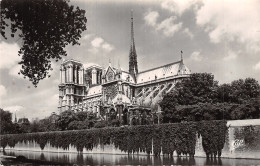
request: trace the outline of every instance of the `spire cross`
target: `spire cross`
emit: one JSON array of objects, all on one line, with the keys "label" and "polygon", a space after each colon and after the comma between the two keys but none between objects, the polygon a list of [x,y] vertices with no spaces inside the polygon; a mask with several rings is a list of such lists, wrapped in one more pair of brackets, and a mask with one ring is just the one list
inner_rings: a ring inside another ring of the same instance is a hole
[{"label": "spire cross", "polygon": [[111,66],[111,59],[109,57],[109,66]]},{"label": "spire cross", "polygon": [[134,47],[135,47],[134,40],[134,32],[133,19],[133,9],[131,9],[131,50],[133,46]]},{"label": "spire cross", "polygon": [[181,60],[183,60],[183,51],[181,49]]}]

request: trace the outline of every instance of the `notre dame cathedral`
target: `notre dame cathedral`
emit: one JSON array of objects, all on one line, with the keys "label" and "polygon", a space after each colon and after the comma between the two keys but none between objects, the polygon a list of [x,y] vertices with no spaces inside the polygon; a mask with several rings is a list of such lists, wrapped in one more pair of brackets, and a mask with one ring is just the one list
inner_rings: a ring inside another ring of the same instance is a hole
[{"label": "notre dame cathedral", "polygon": [[105,68],[98,65],[93,65],[89,67],[84,67],[83,63],[75,60],[67,60],[62,63],[60,69],[59,100],[58,108],[60,112],[67,110],[78,111],[88,111],[94,113],[95,116],[101,120],[118,119],[125,125],[138,124],[142,124],[142,117],[151,115],[160,112],[159,101],[163,99],[163,95],[171,91],[177,82],[190,76],[190,70],[184,65],[182,57],[180,61],[179,61],[168,64],[140,72],[138,70],[137,53],[135,47],[133,21],[133,15],[131,15],[131,39],[129,57],[129,71],[123,71],[120,67],[116,68],[111,66],[111,63]]}]

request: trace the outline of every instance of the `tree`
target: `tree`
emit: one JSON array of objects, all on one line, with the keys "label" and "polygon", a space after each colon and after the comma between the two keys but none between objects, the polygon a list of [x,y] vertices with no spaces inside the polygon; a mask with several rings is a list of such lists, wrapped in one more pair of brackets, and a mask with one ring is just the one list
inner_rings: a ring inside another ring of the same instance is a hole
[{"label": "tree", "polygon": [[106,121],[99,121],[94,124],[94,128],[103,128],[107,126],[108,125]]},{"label": "tree", "polygon": [[247,100],[252,100],[250,99],[256,98],[259,96],[260,90],[260,86],[257,80],[256,80],[252,78],[246,78],[245,80],[241,79],[237,80],[231,82],[230,89],[231,90],[226,89],[227,92],[228,90],[230,94],[230,98],[231,102],[236,103],[241,103],[239,104],[246,103]]},{"label": "tree", "polygon": [[232,101],[234,97],[233,95],[232,97],[232,88],[230,84],[224,84],[220,85],[217,89],[217,98],[218,102],[232,102]]},{"label": "tree", "polygon": [[212,74],[206,73],[193,73],[195,74],[191,74],[189,78],[185,79],[181,82],[177,83],[174,89],[169,93],[165,95],[159,105],[161,106],[163,113],[163,122],[165,123],[174,122],[178,122],[184,120],[188,120],[186,119],[182,119],[179,115],[175,107],[178,105],[193,105],[199,103],[204,103],[211,102],[215,101],[217,97],[217,93],[216,91],[218,86],[218,82],[214,80],[214,76]]},{"label": "tree", "polygon": [[62,112],[59,117],[57,121],[58,126],[62,129],[60,130],[64,130],[68,128],[68,126],[71,122],[76,120],[76,117],[74,112],[69,110]]},{"label": "tree", "polygon": [[39,132],[40,130],[39,131],[40,127],[39,121],[35,120],[30,124],[30,132]]},{"label": "tree", "polygon": [[59,130],[58,128],[59,126],[54,123],[52,123],[50,119],[46,118],[44,119],[39,120],[39,122],[37,122],[39,126],[38,125],[38,129],[40,132],[53,131]]},{"label": "tree", "polygon": [[77,120],[70,122],[68,125],[68,130],[75,130],[88,129],[89,128],[89,124],[88,120],[82,121],[75,121]]},{"label": "tree", "polygon": [[178,100],[177,102],[177,98],[176,98],[174,93],[172,92],[167,94],[166,94],[163,99],[159,104],[162,109],[163,113],[162,112],[163,118],[163,123],[175,122],[174,117],[175,119],[174,114],[175,110],[176,112],[176,110],[175,106],[176,107]]},{"label": "tree", "polygon": [[81,34],[86,28],[86,24],[87,20],[85,16],[85,11],[77,7],[71,6],[68,4],[69,0],[1,0],[1,18],[0,33],[6,40],[7,38],[6,32],[9,25],[11,30],[11,37],[15,37],[15,33],[22,41],[22,46],[18,53],[18,55],[22,57],[19,63],[22,68],[18,74],[23,74],[25,79],[27,76],[31,82],[36,86],[40,80],[46,78],[46,76],[50,77],[49,71],[52,70],[51,63],[52,60],[58,61],[63,56],[67,55],[64,49],[66,45],[71,44],[73,45],[78,44]]},{"label": "tree", "polygon": [[184,105],[189,105],[198,103],[203,102],[201,103],[212,102],[216,99],[217,93],[216,91],[218,86],[218,82],[214,80],[214,76],[212,74],[206,73],[195,73],[190,75],[190,77],[186,79],[181,82],[176,84],[175,88],[173,89],[171,93],[166,94],[160,104],[163,110],[167,107],[171,109],[173,105],[179,105],[177,104]]},{"label": "tree", "polygon": [[208,102],[213,102],[213,101],[216,97],[216,89],[218,86],[218,82],[214,80],[214,76],[212,74],[206,73],[195,73],[190,75],[190,78],[184,80],[176,86],[175,92],[178,100],[178,104],[184,105],[189,104],[195,104],[201,102],[203,103]]},{"label": "tree", "polygon": [[258,82],[258,81],[253,78],[246,78],[244,82],[244,87],[243,85],[244,90],[244,94],[245,93],[247,97],[251,98],[255,98],[259,96],[260,90],[260,86]]},{"label": "tree", "polygon": [[86,120],[88,117],[89,113],[85,111],[79,111],[81,112],[77,112],[76,115],[75,113],[77,120],[82,121]]},{"label": "tree", "polygon": [[7,134],[12,133],[12,132],[14,128],[14,126],[12,122],[12,114],[8,111],[4,111],[1,107],[0,109],[0,134]]}]

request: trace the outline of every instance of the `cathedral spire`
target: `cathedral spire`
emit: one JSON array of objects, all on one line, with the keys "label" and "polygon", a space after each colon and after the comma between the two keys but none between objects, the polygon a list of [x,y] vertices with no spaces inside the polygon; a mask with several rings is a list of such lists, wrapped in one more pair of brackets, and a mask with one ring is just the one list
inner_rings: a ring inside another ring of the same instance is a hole
[{"label": "cathedral spire", "polygon": [[14,123],[17,123],[16,111],[15,113],[15,118]]},{"label": "cathedral spire", "polygon": [[133,18],[133,10],[131,10],[131,40],[130,45],[129,60],[129,73],[133,76],[137,74],[138,72],[137,60],[137,56],[135,47],[134,34]]},{"label": "cathedral spire", "polygon": [[183,52],[181,49],[181,61],[183,61],[183,54],[182,56]]}]

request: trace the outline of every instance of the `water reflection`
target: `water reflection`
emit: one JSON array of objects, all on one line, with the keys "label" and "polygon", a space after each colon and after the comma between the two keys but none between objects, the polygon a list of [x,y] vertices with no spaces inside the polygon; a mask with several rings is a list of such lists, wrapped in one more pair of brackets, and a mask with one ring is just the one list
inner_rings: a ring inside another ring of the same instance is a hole
[{"label": "water reflection", "polygon": [[156,157],[152,156],[136,155],[122,155],[100,154],[89,154],[67,153],[63,153],[43,152],[21,151],[17,151],[5,150],[4,155],[14,156],[18,156],[20,155],[24,156],[29,159],[32,159],[48,161],[66,163],[84,165],[254,165],[259,164],[260,160],[233,159],[219,158],[211,158],[209,159],[197,157],[193,158],[185,157],[176,157],[164,156]]}]

